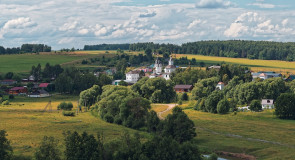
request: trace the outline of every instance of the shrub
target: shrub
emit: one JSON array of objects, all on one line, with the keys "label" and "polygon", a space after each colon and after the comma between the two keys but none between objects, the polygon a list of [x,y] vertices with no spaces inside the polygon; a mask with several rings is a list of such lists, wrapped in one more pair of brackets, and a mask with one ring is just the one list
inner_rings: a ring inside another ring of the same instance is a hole
[{"label": "shrub", "polygon": [[115,115],[114,122],[115,123],[121,125],[122,124],[122,120],[118,114],[116,117]]},{"label": "shrub", "polygon": [[181,97],[181,100],[186,101],[190,98],[188,96],[187,93],[183,93]]},{"label": "shrub", "polygon": [[9,105],[10,104],[8,100],[6,100],[2,102],[2,105]]},{"label": "shrub", "polygon": [[113,123],[114,121],[114,119],[112,115],[111,114],[107,114],[105,115],[104,116],[104,120],[110,123]]},{"label": "shrub", "polygon": [[9,95],[9,99],[12,100],[10,99],[14,99],[14,95]]},{"label": "shrub", "polygon": [[258,112],[258,111],[262,110],[261,102],[258,100],[252,100],[250,104],[250,105],[249,109],[252,111]]},{"label": "shrub", "polygon": [[181,101],[183,100],[179,100],[178,103],[180,105],[182,105],[183,102]]},{"label": "shrub", "polygon": [[65,116],[75,116],[75,112],[73,111],[64,111],[61,113]]},{"label": "shrub", "polygon": [[58,110],[68,110],[68,111],[72,110],[73,106],[74,105],[70,102],[68,103],[64,102],[62,102],[58,105],[57,109],[58,107]]},{"label": "shrub", "polygon": [[230,107],[230,103],[225,99],[224,99],[220,101],[219,101],[217,105],[217,112],[220,114],[224,114],[228,112],[229,112]]},{"label": "shrub", "polygon": [[295,101],[295,94],[291,93],[282,93],[277,99],[275,103],[275,112],[276,116],[282,119],[295,119],[295,105],[294,107]]}]

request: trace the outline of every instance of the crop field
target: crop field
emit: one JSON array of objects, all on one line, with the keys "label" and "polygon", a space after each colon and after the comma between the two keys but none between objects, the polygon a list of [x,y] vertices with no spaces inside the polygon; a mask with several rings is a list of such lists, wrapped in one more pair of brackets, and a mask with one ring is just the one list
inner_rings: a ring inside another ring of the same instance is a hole
[{"label": "crop field", "polygon": [[282,72],[287,73],[287,72],[291,73],[295,73],[295,62],[282,61],[276,60],[254,60],[243,58],[235,58],[221,57],[205,56],[199,55],[181,54],[177,54],[176,57],[178,58],[182,57],[186,57],[189,59],[195,58],[198,61],[196,62],[200,62],[203,61],[204,63],[215,64],[219,63],[219,64],[223,62],[228,63],[237,64],[250,67],[254,71],[271,71]]},{"label": "crop field", "polygon": [[[59,140],[59,149],[64,149],[62,145],[64,141],[63,132],[72,131],[76,131],[80,133],[84,131],[90,134],[97,135],[97,133],[103,133],[106,142],[110,141],[115,138],[119,138],[125,130],[130,133],[139,132],[117,125],[108,123],[92,115],[91,111],[79,113],[74,117],[67,117],[63,116],[61,111],[57,111],[57,106],[61,101],[72,102],[74,105],[74,109],[77,105],[77,97],[61,96],[52,96],[52,112],[47,111],[42,113],[42,111],[48,102],[50,98],[32,99],[21,97],[17,97],[9,106],[0,106],[0,129],[6,129],[10,141],[16,155],[22,154],[28,156],[33,154],[36,148],[44,136],[52,136]],[[147,136],[147,133],[141,132],[140,135]]]}]

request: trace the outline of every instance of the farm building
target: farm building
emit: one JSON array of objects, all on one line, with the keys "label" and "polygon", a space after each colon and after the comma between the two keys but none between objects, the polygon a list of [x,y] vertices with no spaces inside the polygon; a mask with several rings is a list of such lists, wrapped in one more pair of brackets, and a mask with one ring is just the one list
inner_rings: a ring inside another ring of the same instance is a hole
[{"label": "farm building", "polygon": [[3,80],[1,81],[1,85],[12,85],[17,83],[17,81],[9,79],[5,80]]},{"label": "farm building", "polygon": [[176,85],[174,88],[175,91],[178,92],[190,92],[193,88],[193,86],[191,85]]},{"label": "farm building", "polygon": [[274,107],[274,100],[272,99],[262,99],[261,103],[262,107],[262,109],[273,109]]},{"label": "farm building", "polygon": [[282,77],[282,74],[281,74],[274,72],[258,72],[256,73],[251,73],[253,79],[258,78],[265,80],[265,79],[277,77]]},{"label": "farm building", "polygon": [[14,87],[9,90],[9,94],[15,95],[22,94],[26,94],[28,91],[29,90],[25,87]]},{"label": "farm building", "polygon": [[40,83],[38,87],[41,88],[47,88],[50,83]]},{"label": "farm building", "polygon": [[220,70],[221,66],[218,66],[214,65],[209,67],[207,68],[210,69]]},{"label": "farm building", "polygon": [[50,95],[47,91],[43,90],[38,90],[36,91],[29,94],[28,93],[28,97],[34,98],[38,98],[49,97]]}]

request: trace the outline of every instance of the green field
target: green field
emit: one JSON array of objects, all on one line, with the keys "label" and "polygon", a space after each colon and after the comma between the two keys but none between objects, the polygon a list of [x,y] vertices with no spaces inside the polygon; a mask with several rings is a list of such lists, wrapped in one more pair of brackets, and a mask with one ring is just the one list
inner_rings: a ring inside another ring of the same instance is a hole
[{"label": "green field", "polygon": [[[188,102],[184,102],[181,106],[188,115],[194,122],[196,126],[197,137],[195,138],[202,153],[220,152],[219,151],[235,153],[241,153],[254,156],[260,159],[292,159],[295,155],[295,121],[277,119],[271,110],[262,112],[239,112],[235,116],[234,113],[223,115],[207,113],[196,111],[188,107]],[[24,97],[16,97],[10,106],[0,106],[0,115],[1,119],[0,128],[6,130],[9,136],[8,137],[14,149],[15,154],[32,155],[41,140],[45,136],[53,136],[60,141],[60,149],[64,149],[62,145],[64,137],[62,133],[66,131],[76,131],[81,132],[85,131],[92,134],[99,132],[103,132],[107,141],[120,137],[121,133],[126,130],[131,133],[138,132],[118,125],[108,123],[93,115],[89,111],[81,113],[74,117],[64,117],[61,112],[56,110],[57,105],[63,101],[72,102],[75,108],[78,97],[72,96],[67,96],[55,95],[52,98],[31,99]],[[41,112],[44,108],[50,99],[52,100],[53,112]],[[166,105],[152,105],[152,109],[159,112],[166,109]],[[149,133],[143,132],[139,132],[146,138],[150,137]]]},{"label": "green field", "polygon": [[[0,106],[0,130],[3,129],[7,131],[9,139],[16,155],[20,154],[30,156],[34,153],[36,148],[44,136],[52,136],[59,140],[60,144],[59,148],[63,150],[65,146],[62,146],[64,138],[63,132],[72,131],[82,132],[85,131],[91,134],[97,135],[97,133],[103,133],[106,142],[112,140],[121,136],[124,131],[127,131],[132,134],[133,133],[138,132],[145,137],[148,137],[148,134],[144,132],[140,132],[117,125],[108,123],[92,115],[91,111],[80,113],[74,117],[67,117],[63,116],[61,111],[57,111],[57,105],[63,101],[72,102],[76,108],[76,106],[78,97],[64,96],[58,95],[51,98],[32,98],[18,97],[8,106]],[[50,99],[52,100],[52,112],[42,112]]]}]

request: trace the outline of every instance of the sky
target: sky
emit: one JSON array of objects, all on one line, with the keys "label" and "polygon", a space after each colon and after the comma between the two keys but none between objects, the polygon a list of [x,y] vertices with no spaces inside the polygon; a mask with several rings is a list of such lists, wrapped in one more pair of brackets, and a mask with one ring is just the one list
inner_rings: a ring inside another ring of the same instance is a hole
[{"label": "sky", "polygon": [[180,44],[190,42],[205,40],[231,40],[235,39],[250,40],[260,40],[286,42],[295,42],[295,0],[32,0],[28,1],[20,0],[0,0],[0,46],[9,47],[16,47],[26,43],[40,43],[50,45],[53,49],[70,48],[83,48],[84,45],[89,45],[107,43],[128,43],[147,42]]}]

